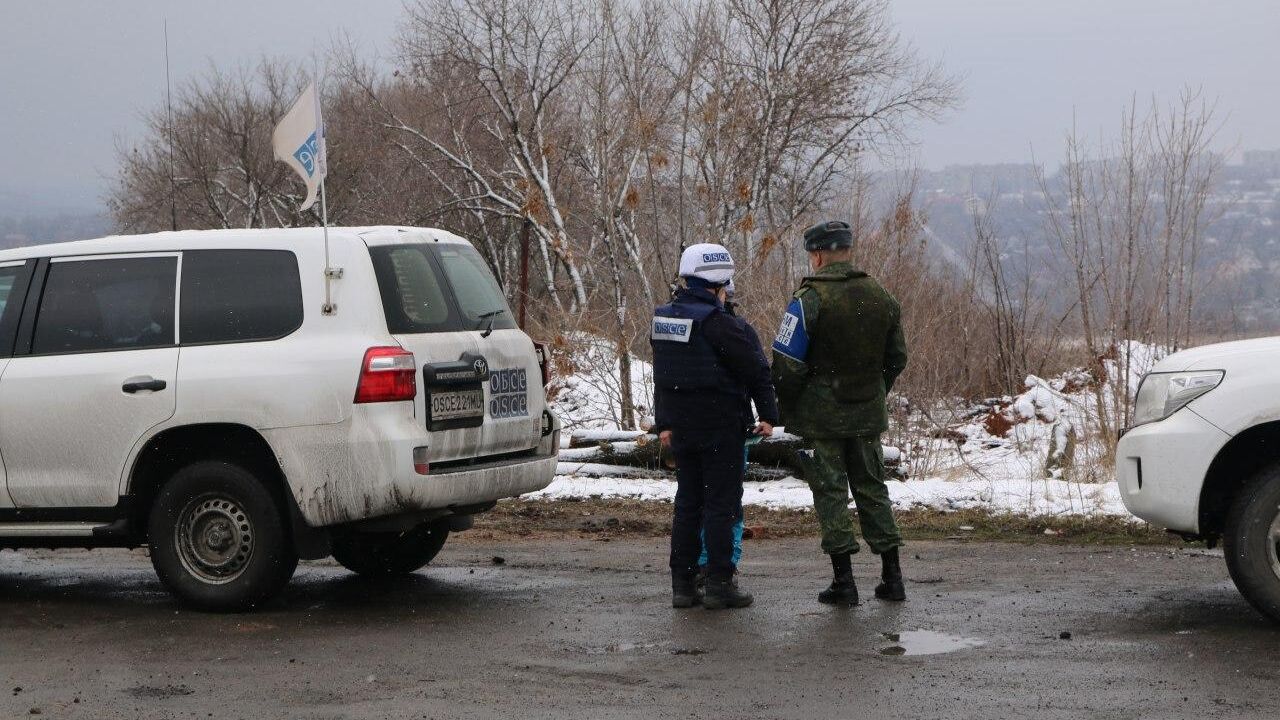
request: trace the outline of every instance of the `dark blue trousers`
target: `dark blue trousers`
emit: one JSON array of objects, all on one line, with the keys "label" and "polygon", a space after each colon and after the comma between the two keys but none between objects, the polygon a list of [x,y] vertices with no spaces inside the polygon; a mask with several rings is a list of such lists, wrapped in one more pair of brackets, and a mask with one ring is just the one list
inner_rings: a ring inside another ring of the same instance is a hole
[{"label": "dark blue trousers", "polygon": [[677,491],[674,504],[670,565],[674,573],[695,573],[703,546],[700,531],[705,534],[708,576],[717,579],[730,579],[736,569],[733,560],[733,528],[741,516],[744,462],[744,427],[735,424],[716,427],[672,428],[672,449],[677,465]]}]

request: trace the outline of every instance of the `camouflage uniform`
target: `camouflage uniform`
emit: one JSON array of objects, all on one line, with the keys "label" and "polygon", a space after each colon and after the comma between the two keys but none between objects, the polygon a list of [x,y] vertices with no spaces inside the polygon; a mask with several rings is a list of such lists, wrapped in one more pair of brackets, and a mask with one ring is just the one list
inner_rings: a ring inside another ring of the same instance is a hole
[{"label": "camouflage uniform", "polygon": [[[899,303],[873,279],[846,262],[835,262],[806,278],[794,295],[774,348],[773,376],[785,429],[803,437],[813,454],[803,463],[822,531],[822,550],[832,555],[859,551],[848,509],[849,490],[855,500],[865,541],[877,555],[903,544],[892,510],[885,481],[880,435],[889,427],[885,396],[908,363]],[[803,349],[796,350],[801,334],[805,340]]]}]

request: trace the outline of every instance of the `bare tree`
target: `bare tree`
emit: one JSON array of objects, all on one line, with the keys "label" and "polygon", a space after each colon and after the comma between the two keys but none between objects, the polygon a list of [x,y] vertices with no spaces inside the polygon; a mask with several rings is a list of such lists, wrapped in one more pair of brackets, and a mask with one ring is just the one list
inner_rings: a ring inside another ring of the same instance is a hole
[{"label": "bare tree", "polygon": [[[1001,393],[1020,386],[1028,374],[1043,375],[1049,361],[1060,349],[1061,331],[1071,312],[1053,314],[1052,294],[1035,272],[1038,265],[1028,237],[1023,237],[1015,248],[1014,241],[1001,237],[996,220],[999,206],[992,191],[986,201],[976,203],[972,215],[973,235],[969,261],[969,274],[975,312],[985,325],[979,336],[981,351],[991,354],[991,366],[975,363],[971,365],[975,371],[988,373],[987,377],[975,378],[979,385]],[[1016,263],[1011,256],[1021,257]]]},{"label": "bare tree", "polygon": [[[585,6],[575,0],[569,2],[492,0],[422,0],[406,7],[407,21],[398,43],[403,67],[400,82],[383,84],[353,63],[345,63],[347,79],[363,89],[382,126],[394,132],[393,143],[448,193],[448,209],[472,213],[477,217],[529,221],[539,242],[549,294],[557,307],[565,307],[556,282],[558,266],[568,275],[571,309],[586,305],[587,293],[564,210],[561,184],[566,160],[563,118],[566,88],[588,48],[599,39],[586,32]],[[444,112],[443,117],[414,116],[409,109],[420,96],[438,96],[429,106]]]},{"label": "bare tree", "polygon": [[1059,177],[1054,182],[1040,169],[1039,183],[1046,200],[1046,222],[1063,264],[1073,281],[1073,303],[1084,348],[1100,374],[1113,365],[1115,394],[1108,395],[1102,382],[1095,387],[1099,426],[1104,439],[1112,442],[1131,419],[1130,394],[1143,368],[1135,368],[1135,341],[1153,344],[1166,353],[1191,343],[1197,285],[1210,274],[1201,265],[1203,234],[1215,211],[1209,205],[1211,189],[1221,169],[1221,159],[1209,151],[1217,125],[1212,107],[1201,100],[1198,92],[1185,91],[1176,104],[1165,108],[1155,101],[1140,115],[1136,102],[1124,113],[1118,141],[1104,146],[1100,154],[1085,147],[1076,131],[1068,135],[1066,157]]},{"label": "bare tree", "polygon": [[[610,338],[623,376],[646,347],[641,330],[652,306],[666,297],[680,251],[695,240],[728,243],[739,258],[745,295],[783,294],[795,282],[794,248],[775,249],[838,197],[861,152],[889,149],[904,137],[908,121],[938,113],[955,100],[954,84],[935,67],[922,64],[891,29],[887,0],[704,0],[694,5],[667,0],[413,0],[395,44],[398,69],[388,74],[361,60],[352,46],[335,50],[336,77],[327,82],[323,99],[330,147],[329,214],[336,221],[441,225],[475,241],[512,298],[521,227],[529,224],[536,254],[534,325],[549,333],[582,331]],[[298,71],[266,63],[255,74],[213,75],[183,92],[173,126],[156,112],[146,142],[121,156],[125,169],[116,193],[118,224],[136,230],[164,228],[169,159],[176,160],[183,227],[294,225],[316,220],[295,210],[300,187],[272,157],[269,131],[303,82]],[[629,383],[621,383],[622,424],[635,422]],[[781,305],[772,301],[756,311],[770,323]]]},{"label": "bare tree", "polygon": [[[298,213],[303,190],[289,169],[274,160],[271,144],[273,126],[306,83],[298,67],[264,59],[258,66],[228,72],[212,68],[204,76],[181,87],[176,95],[172,125],[163,107],[146,115],[149,134],[139,146],[119,146],[120,179],[107,201],[116,225],[125,231],[140,232],[169,229],[175,218],[181,228],[245,228],[312,224],[316,219],[312,213]],[[333,170],[342,172],[341,152],[336,152]]]},{"label": "bare tree", "polygon": [[824,204],[829,203],[840,186],[837,181],[851,177],[858,152],[887,148],[902,138],[908,121],[933,116],[955,103],[956,86],[938,67],[922,65],[891,29],[888,3],[881,0],[729,0],[713,17],[716,43],[692,89],[697,107],[690,158],[702,186],[702,236],[736,246],[750,254],[766,254]]}]

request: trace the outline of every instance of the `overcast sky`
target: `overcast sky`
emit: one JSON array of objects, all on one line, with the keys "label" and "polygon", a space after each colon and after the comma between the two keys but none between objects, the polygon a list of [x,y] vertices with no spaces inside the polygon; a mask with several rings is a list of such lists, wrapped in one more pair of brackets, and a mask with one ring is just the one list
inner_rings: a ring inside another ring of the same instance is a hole
[{"label": "overcast sky", "polygon": [[[1280,149],[1280,91],[1274,78],[1280,63],[1280,3],[1269,0],[893,0],[893,11],[901,31],[924,57],[938,59],[963,78],[965,105],[938,124],[918,127],[917,161],[932,169],[955,163],[1026,162],[1034,151],[1039,159],[1055,161],[1074,112],[1081,130],[1092,132],[1114,127],[1133,93],[1173,98],[1184,85],[1198,86],[1217,101],[1225,119],[1221,147]],[[336,34],[346,33],[375,54],[386,54],[401,11],[401,0],[0,0],[0,191],[21,191],[43,205],[96,206],[113,173],[115,141],[138,138],[141,111],[164,101],[163,22],[168,18],[172,69],[175,85],[215,63],[224,67],[253,61],[264,53],[307,60]]]}]

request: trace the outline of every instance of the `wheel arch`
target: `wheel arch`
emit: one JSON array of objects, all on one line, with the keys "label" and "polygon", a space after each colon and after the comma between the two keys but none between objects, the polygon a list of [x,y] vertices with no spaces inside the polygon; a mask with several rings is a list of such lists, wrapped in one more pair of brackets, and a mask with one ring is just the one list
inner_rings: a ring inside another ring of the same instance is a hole
[{"label": "wheel arch", "polygon": [[1200,535],[1212,538],[1220,536],[1224,529],[1228,512],[1234,498],[1263,467],[1280,462],[1280,421],[1272,421],[1253,426],[1234,436],[1217,453],[1207,472],[1201,489],[1198,506],[1198,523]]},{"label": "wheel arch", "polygon": [[[280,507],[284,520],[301,555],[320,557],[327,555],[327,534],[310,527],[303,520],[285,474],[271,446],[262,434],[248,426],[236,423],[201,423],[168,428],[149,439],[138,453],[129,473],[126,493],[131,499],[132,525],[143,535],[155,497],[164,483],[180,469],[195,462],[210,460],[223,460],[242,467],[261,479]],[[318,542],[324,547],[313,547]]]}]

